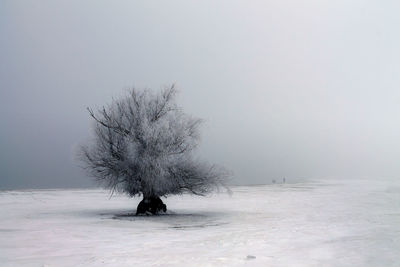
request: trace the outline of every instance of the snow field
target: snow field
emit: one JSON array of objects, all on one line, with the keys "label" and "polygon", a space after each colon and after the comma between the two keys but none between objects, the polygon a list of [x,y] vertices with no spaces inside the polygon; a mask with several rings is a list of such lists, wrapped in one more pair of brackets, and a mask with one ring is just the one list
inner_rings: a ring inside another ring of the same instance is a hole
[{"label": "snow field", "polygon": [[58,190],[6,191],[0,192],[0,261],[3,266],[209,266],[400,266],[400,183],[396,181],[350,180],[325,181],[296,184],[282,184],[259,186],[232,186],[233,195],[217,194],[208,197],[176,196],[163,199],[169,210],[167,214],[158,216],[132,216],[140,199],[119,195],[109,198],[108,192],[103,190]]}]

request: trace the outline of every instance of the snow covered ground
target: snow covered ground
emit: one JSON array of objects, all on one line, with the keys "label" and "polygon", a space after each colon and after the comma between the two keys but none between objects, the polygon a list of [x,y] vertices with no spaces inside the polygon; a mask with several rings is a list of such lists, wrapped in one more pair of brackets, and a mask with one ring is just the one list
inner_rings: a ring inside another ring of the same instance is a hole
[{"label": "snow covered ground", "polygon": [[200,265],[251,266],[400,266],[400,181],[349,180],[331,181],[296,184],[232,187],[233,195],[221,194],[208,197],[174,196],[164,200],[169,209],[169,215],[131,217],[140,199],[130,199],[124,196],[115,196],[110,199],[108,192],[101,190],[68,190],[6,191],[0,192],[0,266],[196,266]]}]

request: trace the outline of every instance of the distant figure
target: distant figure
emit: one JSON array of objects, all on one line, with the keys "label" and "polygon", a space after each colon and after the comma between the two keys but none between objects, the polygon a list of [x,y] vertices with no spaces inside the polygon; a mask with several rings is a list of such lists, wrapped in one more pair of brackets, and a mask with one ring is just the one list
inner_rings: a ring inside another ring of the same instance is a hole
[{"label": "distant figure", "polygon": [[272,183],[275,184],[276,182],[275,178],[274,180],[273,178]]},{"label": "distant figure", "polygon": [[284,176],[283,181],[283,183],[286,183],[286,180]]}]

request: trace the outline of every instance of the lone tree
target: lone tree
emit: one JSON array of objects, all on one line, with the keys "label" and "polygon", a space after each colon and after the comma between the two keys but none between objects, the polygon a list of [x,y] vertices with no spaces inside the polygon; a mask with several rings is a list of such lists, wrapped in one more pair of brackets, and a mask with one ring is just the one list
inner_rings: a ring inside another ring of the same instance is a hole
[{"label": "lone tree", "polygon": [[88,107],[89,115],[95,120],[94,137],[93,142],[81,148],[81,157],[90,175],[94,176],[102,185],[114,191],[125,193],[131,196],[142,195],[143,199],[138,205],[137,214],[156,214],[161,211],[166,211],[166,206],[159,197],[174,194],[189,193],[197,195],[204,195],[221,186],[228,173],[220,167],[199,162],[193,159],[192,152],[198,143],[199,137],[198,130],[201,120],[187,115],[175,103],[176,90],[172,85],[156,94],[149,90],[140,90],[132,89],[127,96],[119,99],[114,99],[112,103],[95,112]]}]

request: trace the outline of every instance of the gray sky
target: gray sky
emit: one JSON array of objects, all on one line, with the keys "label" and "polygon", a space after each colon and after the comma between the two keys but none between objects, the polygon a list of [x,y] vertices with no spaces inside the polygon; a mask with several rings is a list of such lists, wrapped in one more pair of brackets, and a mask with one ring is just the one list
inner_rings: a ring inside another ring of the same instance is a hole
[{"label": "gray sky", "polygon": [[158,89],[163,85],[175,82],[180,90],[179,102],[187,112],[205,119],[199,155],[207,161],[221,164],[234,172],[233,183],[266,183],[285,176],[289,179],[335,177],[398,177],[400,170],[400,128],[399,124],[400,106],[400,17],[398,13],[400,6],[397,1],[318,0],[224,1],[48,1],[12,1],[0,1],[0,189],[15,188],[87,187],[92,182],[79,167],[74,155],[75,147],[90,137],[90,121],[85,106],[98,107],[109,102],[111,97],[121,95],[126,88],[134,86]]}]

